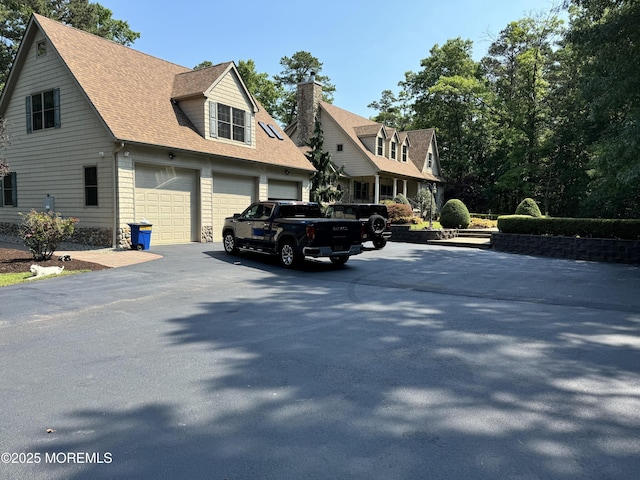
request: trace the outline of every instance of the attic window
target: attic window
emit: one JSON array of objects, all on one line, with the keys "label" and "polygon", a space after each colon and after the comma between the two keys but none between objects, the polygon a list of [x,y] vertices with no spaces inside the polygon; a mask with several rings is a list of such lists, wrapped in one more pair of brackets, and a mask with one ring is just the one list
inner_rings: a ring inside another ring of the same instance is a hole
[{"label": "attic window", "polygon": [[383,156],[383,139],[382,137],[378,137],[377,140],[377,155],[379,156]]},{"label": "attic window", "polygon": [[432,167],[433,155],[431,152],[429,152],[428,157],[428,168],[430,168]]},{"label": "attic window", "polygon": [[391,142],[391,158],[395,160],[396,158],[396,142]]},{"label": "attic window", "polygon": [[36,49],[36,56],[38,57],[45,56],[47,52],[47,45],[45,40],[37,42]]},{"label": "attic window", "polygon": [[408,150],[406,145],[403,145],[402,148],[402,162],[407,162],[407,158]]},{"label": "attic window", "polygon": [[337,144],[336,149],[338,152],[342,152],[343,150],[343,144]]}]

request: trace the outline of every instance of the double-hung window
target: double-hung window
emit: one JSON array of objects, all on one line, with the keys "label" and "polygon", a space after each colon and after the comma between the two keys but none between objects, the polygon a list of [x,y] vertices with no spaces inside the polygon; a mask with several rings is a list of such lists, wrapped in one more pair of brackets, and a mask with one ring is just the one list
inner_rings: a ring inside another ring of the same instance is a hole
[{"label": "double-hung window", "polygon": [[210,105],[210,137],[223,138],[239,142],[250,144],[251,142],[250,118],[247,112],[244,110],[226,105],[212,102]]},{"label": "double-hung window", "polygon": [[11,172],[7,174],[7,175],[0,179],[0,190],[2,194],[0,198],[0,206],[10,206],[17,207],[17,176],[15,172]]},{"label": "double-hung window", "polygon": [[34,94],[26,97],[26,121],[27,133],[31,133],[35,131],[52,128],[59,128],[61,124],[60,119],[60,96],[59,89],[54,89]]},{"label": "double-hung window", "polygon": [[378,137],[377,140],[377,155],[379,156],[383,156],[384,152],[384,151],[383,143],[384,141],[382,137]]},{"label": "double-hung window", "polygon": [[396,153],[397,155],[396,148],[396,142],[391,142],[391,159],[396,159]]}]

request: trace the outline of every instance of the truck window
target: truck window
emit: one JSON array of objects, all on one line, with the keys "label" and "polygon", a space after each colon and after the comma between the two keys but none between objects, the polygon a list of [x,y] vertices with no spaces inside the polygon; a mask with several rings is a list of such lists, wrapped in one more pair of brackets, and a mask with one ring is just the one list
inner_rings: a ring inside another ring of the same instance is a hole
[{"label": "truck window", "polygon": [[317,205],[280,205],[280,218],[320,218],[322,215],[320,207]]}]

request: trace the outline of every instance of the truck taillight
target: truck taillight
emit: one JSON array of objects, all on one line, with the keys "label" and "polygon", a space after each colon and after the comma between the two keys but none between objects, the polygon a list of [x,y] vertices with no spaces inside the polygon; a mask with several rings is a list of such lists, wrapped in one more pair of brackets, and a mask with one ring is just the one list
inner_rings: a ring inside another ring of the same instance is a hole
[{"label": "truck taillight", "polygon": [[308,238],[308,239],[313,241],[315,238],[316,233],[315,230],[315,226],[311,225],[306,227],[306,234]]}]

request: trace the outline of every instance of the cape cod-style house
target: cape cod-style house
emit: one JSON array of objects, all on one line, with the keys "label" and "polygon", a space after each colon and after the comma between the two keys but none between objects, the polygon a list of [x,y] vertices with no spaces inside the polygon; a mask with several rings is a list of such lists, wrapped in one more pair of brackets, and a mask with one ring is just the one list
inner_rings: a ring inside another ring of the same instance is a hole
[{"label": "cape cod-style house", "polygon": [[254,200],[279,199],[309,200],[309,177],[315,168],[248,91],[232,61],[197,71],[162,60],[35,14],[30,20],[0,100],[0,113],[10,127],[10,143],[4,153],[12,171],[0,183],[0,234],[14,234],[21,219],[18,212],[48,209],[79,219],[76,240],[96,245],[127,246],[129,223],[145,220],[153,224],[151,244],[219,241],[224,218],[242,210]]},{"label": "cape cod-style house", "polygon": [[296,121],[284,130],[302,150],[313,135],[317,118],[320,122],[324,137],[324,149],[331,154],[332,161],[337,168],[344,166],[345,176],[340,186],[343,191],[343,202],[376,203],[402,194],[409,199],[414,198],[419,189],[426,188],[436,192],[436,203],[442,206],[445,180],[441,176],[440,161],[434,129],[429,129],[401,132],[322,101],[322,86],[312,75],[308,80],[299,84],[297,92],[298,114]]}]

